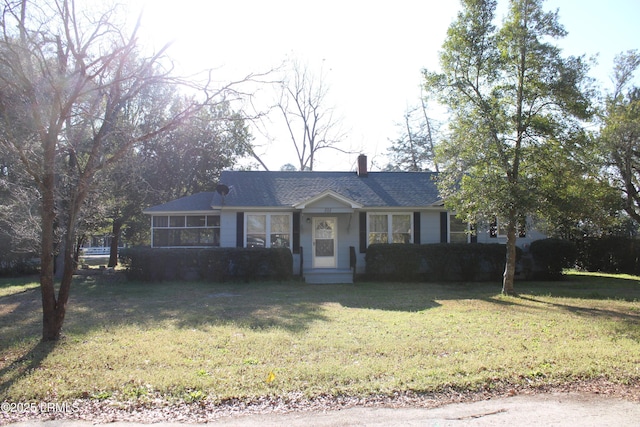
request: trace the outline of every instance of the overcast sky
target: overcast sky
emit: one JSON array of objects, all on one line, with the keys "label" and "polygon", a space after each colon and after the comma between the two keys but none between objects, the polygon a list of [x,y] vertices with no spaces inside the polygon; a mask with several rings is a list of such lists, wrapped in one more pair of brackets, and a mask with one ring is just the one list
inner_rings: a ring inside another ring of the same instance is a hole
[{"label": "overcast sky", "polygon": [[[169,54],[184,73],[217,67],[217,76],[223,81],[277,67],[286,57],[295,57],[317,68],[323,67],[330,90],[330,102],[341,116],[346,136],[342,145],[345,149],[366,153],[379,168],[386,164],[385,155],[390,140],[399,135],[398,123],[407,109],[419,102],[422,69],[438,70],[438,55],[448,27],[460,8],[458,0],[336,1],[276,0],[136,0],[130,7],[134,12],[144,6],[143,21],[144,43],[159,46],[168,41],[175,40]],[[558,43],[568,55],[599,55],[599,65],[592,70],[592,75],[606,88],[610,87],[609,77],[615,55],[626,50],[640,48],[640,0],[549,0],[544,4],[547,10],[559,9],[561,23],[570,34]],[[295,155],[287,155],[293,147],[284,134],[268,145],[265,137],[255,130],[256,144],[264,145],[264,159],[271,170],[277,170],[285,163],[297,164]],[[316,170],[354,170],[357,153],[351,156],[325,150],[316,157]],[[506,5],[505,0],[499,0],[500,7]],[[269,99],[257,100],[268,104]]]}]

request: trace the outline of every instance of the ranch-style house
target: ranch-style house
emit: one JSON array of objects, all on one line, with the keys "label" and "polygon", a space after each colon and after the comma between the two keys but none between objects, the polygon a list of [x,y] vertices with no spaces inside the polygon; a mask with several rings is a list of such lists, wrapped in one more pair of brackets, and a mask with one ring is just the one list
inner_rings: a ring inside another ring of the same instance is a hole
[{"label": "ranch-style house", "polygon": [[[360,155],[356,172],[223,171],[216,191],[199,193],[146,209],[145,213],[151,216],[151,245],[156,248],[215,247],[287,247],[293,252],[293,274],[302,274],[307,283],[343,283],[352,281],[351,267],[355,261],[357,273],[364,272],[366,247],[374,243],[411,243],[415,244],[465,242],[493,243],[507,240],[498,224],[489,230],[468,233],[468,225],[446,210],[438,192],[434,172],[367,172],[367,156]],[[533,229],[518,238],[518,246],[523,247],[544,236]]]}]

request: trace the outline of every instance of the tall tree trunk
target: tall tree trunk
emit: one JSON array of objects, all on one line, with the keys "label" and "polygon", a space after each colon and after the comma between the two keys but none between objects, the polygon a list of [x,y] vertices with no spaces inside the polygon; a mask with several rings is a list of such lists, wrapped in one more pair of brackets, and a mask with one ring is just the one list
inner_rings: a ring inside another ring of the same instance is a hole
[{"label": "tall tree trunk", "polygon": [[79,263],[79,255],[81,251],[83,245],[86,239],[85,235],[81,235],[83,236],[78,238],[77,237],[73,256],[74,261],[74,265],[77,267]]},{"label": "tall tree trunk", "polygon": [[[520,42],[516,108],[516,138],[514,150],[514,157],[511,171],[507,172],[512,197],[517,197],[517,193],[519,182],[519,171],[522,143],[525,132],[525,127],[523,114],[524,99],[525,73],[527,69],[527,65],[526,56],[527,52],[526,33]],[[516,211],[512,208],[509,212],[507,231],[507,240],[506,247],[507,251],[502,293],[506,295],[517,295],[514,288],[514,283],[516,264],[516,240],[517,218]],[[522,28],[528,28],[528,14],[527,16],[528,3],[523,6],[523,18]]]},{"label": "tall tree trunk", "polygon": [[120,235],[121,235],[122,221],[121,219],[117,219],[113,221],[112,229],[112,233],[110,247],[110,254],[108,263],[108,267],[116,267],[118,263],[118,250]]},{"label": "tall tree trunk", "polygon": [[44,161],[44,173],[41,185],[42,197],[42,210],[41,214],[42,224],[41,263],[40,283],[43,312],[43,318],[42,341],[49,341],[57,340],[60,336],[62,321],[59,315],[58,306],[55,293],[54,280],[54,238],[55,206],[55,176],[53,168],[55,156],[55,146],[51,144],[45,144]]},{"label": "tall tree trunk", "polygon": [[516,229],[514,221],[510,221],[507,230],[506,255],[505,271],[503,277],[503,284],[502,293],[505,295],[517,295],[514,288],[514,281],[516,265]]},{"label": "tall tree trunk", "polygon": [[71,284],[76,265],[74,258],[75,240],[75,226],[77,219],[77,213],[86,193],[86,182],[81,179],[78,183],[78,195],[70,204],[66,224],[62,224],[65,230],[61,246],[62,271],[59,288],[56,297],[54,267],[54,232],[56,217],[55,192],[56,188],[55,163],[55,142],[51,143],[51,138],[47,136],[47,143],[45,144],[44,163],[45,172],[41,187],[42,191],[42,239],[41,262],[41,278],[40,276],[43,310],[43,341],[55,341],[60,339],[64,322]]}]

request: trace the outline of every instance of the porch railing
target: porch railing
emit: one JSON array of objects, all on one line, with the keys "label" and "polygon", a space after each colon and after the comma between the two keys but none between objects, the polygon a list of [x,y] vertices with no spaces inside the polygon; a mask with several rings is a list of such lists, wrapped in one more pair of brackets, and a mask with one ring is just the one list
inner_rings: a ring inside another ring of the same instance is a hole
[{"label": "porch railing", "polygon": [[301,245],[299,248],[299,255],[300,259],[299,264],[299,274],[301,279],[304,278],[303,265],[304,259],[303,248]]},{"label": "porch railing", "polygon": [[350,268],[352,269],[353,279],[353,283],[355,283],[356,273],[356,268],[357,258],[355,249],[354,245],[349,247],[350,259]]}]

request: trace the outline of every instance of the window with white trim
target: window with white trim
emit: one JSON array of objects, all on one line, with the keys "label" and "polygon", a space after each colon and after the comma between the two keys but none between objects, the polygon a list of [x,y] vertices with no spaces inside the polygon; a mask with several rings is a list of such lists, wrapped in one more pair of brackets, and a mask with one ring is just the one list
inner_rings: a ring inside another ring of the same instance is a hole
[{"label": "window with white trim", "polygon": [[463,220],[459,218],[457,218],[455,214],[451,214],[449,224],[449,243],[468,243],[470,235],[469,232],[469,224]]},{"label": "window with white trim", "polygon": [[152,217],[152,247],[189,247],[220,246],[220,215],[162,215]]},{"label": "window with white trim", "polygon": [[372,213],[368,214],[368,245],[379,243],[411,243],[413,238],[412,234],[413,218],[412,214]]},{"label": "window with white trim", "polygon": [[292,214],[286,214],[264,213],[266,214],[245,214],[245,221],[246,238],[245,247],[283,247],[290,248],[292,224]]}]

